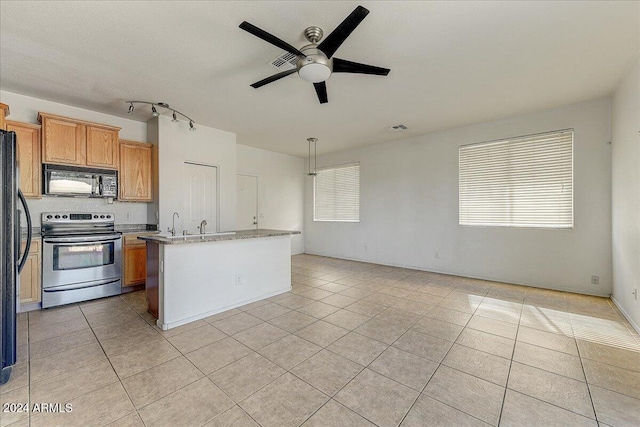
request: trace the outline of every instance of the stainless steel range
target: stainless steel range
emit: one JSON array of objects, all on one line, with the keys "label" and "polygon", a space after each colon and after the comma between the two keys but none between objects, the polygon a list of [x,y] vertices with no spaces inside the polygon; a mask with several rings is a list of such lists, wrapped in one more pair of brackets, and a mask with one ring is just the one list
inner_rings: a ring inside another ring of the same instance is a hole
[{"label": "stainless steel range", "polygon": [[115,231],[114,213],[54,212],[52,213],[42,213],[41,226],[43,241],[42,276],[42,304],[44,308],[121,294],[121,266],[122,234]]}]

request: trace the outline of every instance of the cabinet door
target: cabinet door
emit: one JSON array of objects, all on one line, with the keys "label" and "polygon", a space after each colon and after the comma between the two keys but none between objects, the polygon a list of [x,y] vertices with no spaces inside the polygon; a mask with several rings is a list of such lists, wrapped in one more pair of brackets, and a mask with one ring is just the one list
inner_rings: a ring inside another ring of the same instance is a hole
[{"label": "cabinet door", "polygon": [[10,114],[9,113],[9,106],[5,104],[1,103],[0,104],[0,129],[5,130],[5,117]]},{"label": "cabinet door", "polygon": [[92,126],[87,126],[86,159],[86,165],[95,167],[116,169],[118,166],[118,131]]},{"label": "cabinet door", "polygon": [[123,286],[131,286],[145,283],[146,277],[146,245],[133,245],[124,247],[124,282]]},{"label": "cabinet door", "polygon": [[[20,275],[20,303],[26,303],[39,302],[41,298],[40,271],[40,264],[39,241],[33,241],[23,269]],[[26,244],[22,244],[22,251],[24,251]]]},{"label": "cabinet door", "polygon": [[6,121],[6,127],[8,131],[14,131],[17,137],[18,153],[18,161],[20,177],[20,188],[26,198],[41,198],[41,166],[40,155],[41,151],[40,142],[40,126],[20,122]]},{"label": "cabinet door", "polygon": [[153,199],[152,182],[152,148],[151,144],[139,143],[134,143],[126,141],[120,141],[120,158],[119,181],[120,190],[119,201],[136,201],[151,202]]},{"label": "cabinet door", "polygon": [[42,125],[43,127],[43,163],[64,164],[84,166],[86,163],[86,126],[77,123],[56,118],[43,117]]}]

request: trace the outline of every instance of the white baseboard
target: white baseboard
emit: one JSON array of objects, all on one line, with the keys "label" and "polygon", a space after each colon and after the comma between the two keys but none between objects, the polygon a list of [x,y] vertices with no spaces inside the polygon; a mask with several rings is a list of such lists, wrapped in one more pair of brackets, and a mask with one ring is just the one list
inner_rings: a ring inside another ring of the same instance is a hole
[{"label": "white baseboard", "polygon": [[508,281],[504,279],[493,277],[489,277],[470,275],[466,273],[433,269],[428,270],[420,266],[386,263],[355,258],[343,257],[338,257],[334,255],[305,250],[305,254],[345,260],[361,262],[371,264],[403,268],[434,273],[449,275],[474,279],[490,281],[503,283],[557,291],[595,296],[608,298],[611,295],[605,291],[604,293],[588,292],[580,289],[576,289],[565,287],[549,285],[545,285],[545,286],[527,283],[521,283],[513,281]]},{"label": "white baseboard", "polygon": [[640,326],[634,322],[634,321],[631,317],[624,309],[620,303],[612,296],[611,295],[611,299],[626,319],[628,321],[638,334],[640,334]]},{"label": "white baseboard", "polygon": [[246,300],[230,305],[183,319],[167,324],[162,323],[159,319],[156,321],[156,325],[161,329],[165,331],[189,323],[206,318],[219,313],[251,303],[278,295],[292,290],[291,285],[288,288],[279,290]]}]

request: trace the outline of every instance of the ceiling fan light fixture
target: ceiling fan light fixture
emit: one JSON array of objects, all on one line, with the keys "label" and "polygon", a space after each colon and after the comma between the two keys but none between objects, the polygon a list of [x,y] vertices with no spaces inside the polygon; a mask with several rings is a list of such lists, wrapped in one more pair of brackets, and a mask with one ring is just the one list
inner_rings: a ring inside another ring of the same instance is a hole
[{"label": "ceiling fan light fixture", "polygon": [[326,81],[330,77],[331,73],[331,69],[327,66],[323,64],[319,63],[312,63],[314,62],[301,66],[298,72],[300,77],[304,80],[313,83],[318,83]]}]

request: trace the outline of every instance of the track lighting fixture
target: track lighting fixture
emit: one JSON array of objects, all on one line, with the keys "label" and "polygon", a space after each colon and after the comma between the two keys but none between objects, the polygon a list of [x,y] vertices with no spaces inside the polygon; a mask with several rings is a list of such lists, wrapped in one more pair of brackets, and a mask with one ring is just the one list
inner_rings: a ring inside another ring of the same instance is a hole
[{"label": "track lighting fixture", "polygon": [[[308,170],[307,175],[312,176],[317,176],[317,152],[316,148],[317,138],[307,138],[309,154],[308,159]],[[312,161],[312,144],[313,146],[313,162]],[[312,162],[313,164],[313,170],[311,166]]]},{"label": "track lighting fixture", "polygon": [[162,102],[158,102],[136,101],[132,100],[130,101],[125,101],[125,104],[129,104],[128,114],[132,113],[134,109],[134,104],[138,103],[143,104],[151,105],[152,116],[156,117],[160,116],[160,111],[159,113],[158,108],[163,108],[172,112],[172,122],[179,122],[178,115],[183,117],[189,121],[189,131],[195,131],[196,129],[194,121],[189,117],[175,109],[171,108],[167,103]]}]

